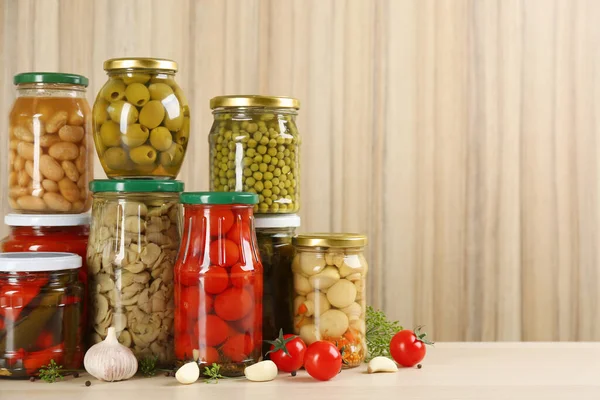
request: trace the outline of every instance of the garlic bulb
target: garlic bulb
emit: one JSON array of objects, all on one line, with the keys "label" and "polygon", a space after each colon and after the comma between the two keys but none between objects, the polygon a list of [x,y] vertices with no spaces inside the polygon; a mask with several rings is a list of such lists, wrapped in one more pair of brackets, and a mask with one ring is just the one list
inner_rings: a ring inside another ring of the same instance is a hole
[{"label": "garlic bulb", "polygon": [[130,349],[120,344],[117,339],[114,327],[109,327],[105,340],[92,346],[86,353],[84,359],[84,364],[85,370],[97,379],[110,382],[124,380],[131,378],[136,373],[138,366],[137,359]]}]

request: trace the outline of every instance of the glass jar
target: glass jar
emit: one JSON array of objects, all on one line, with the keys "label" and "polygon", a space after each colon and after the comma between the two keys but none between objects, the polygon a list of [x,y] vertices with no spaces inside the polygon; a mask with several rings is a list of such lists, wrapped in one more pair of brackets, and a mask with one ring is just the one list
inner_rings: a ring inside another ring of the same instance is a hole
[{"label": "glass jar", "polygon": [[254,208],[255,213],[296,213],[300,207],[300,153],[300,139],[295,120],[300,103],[291,97],[252,96],[221,96],[211,99],[210,105],[213,110],[214,120],[209,136],[210,148],[210,190],[227,192],[241,191],[259,194],[259,202]]},{"label": "glass jar", "polygon": [[53,360],[65,369],[74,370],[81,368],[83,357],[82,332],[84,324],[81,316],[83,304],[83,286],[78,280],[78,270],[81,266],[81,256],[69,253],[6,253],[0,254],[0,376],[15,378],[23,378],[37,375],[40,368]]},{"label": "glass jar", "polygon": [[108,80],[97,95],[93,110],[93,124],[95,145],[102,167],[109,178],[134,178],[138,177],[174,179],[180,170],[188,144],[190,129],[190,114],[187,100],[183,92],[174,79],[178,67],[175,61],[153,58],[119,58],[107,60],[104,64],[104,68],[108,75]]},{"label": "glass jar", "polygon": [[201,365],[221,364],[221,373],[226,376],[242,376],[245,367],[258,361],[261,357],[262,335],[262,314],[263,270],[257,247],[252,208],[258,200],[256,194],[246,193],[231,193],[199,192],[182,194],[181,200],[184,205],[185,222],[183,240],[175,268],[175,301],[176,305],[175,326],[175,352],[179,364],[192,360]]},{"label": "glass jar", "polygon": [[86,90],[88,79],[79,75],[57,73],[33,72],[19,74],[14,77],[14,83],[17,87],[17,96],[9,117],[9,137],[8,202],[13,211],[20,213],[81,213],[90,209],[91,201],[87,184],[93,177],[93,165],[91,140],[90,109],[86,99]]},{"label": "glass jar", "polygon": [[[294,248],[292,244],[292,239],[295,235],[296,228],[300,226],[300,216],[293,214],[287,215],[262,215],[254,217],[259,250],[264,272],[263,319],[263,339],[268,340],[275,340],[281,328],[286,333],[293,332],[293,275],[291,269],[292,260],[294,255]],[[269,350],[270,344],[263,341],[263,355]]]},{"label": "glass jar", "polygon": [[[88,241],[90,219],[90,214],[41,215],[9,214],[5,216],[4,222],[10,229],[9,235],[0,241],[0,252],[60,252],[73,253],[82,257],[83,263],[82,268],[78,268],[78,277],[85,290],[87,286],[86,250]],[[83,320],[87,322],[87,296],[83,296]]]},{"label": "glass jar", "polygon": [[92,218],[87,254],[90,301],[90,322],[91,328],[90,345],[104,340],[109,326],[115,327],[119,342],[130,348],[139,359],[149,356],[158,357],[158,366],[171,367],[173,363],[173,323],[174,313],[173,292],[174,288],[173,269],[180,243],[181,210],[178,197],[183,188],[183,183],[176,181],[144,180],[95,180],[90,185],[93,195]]},{"label": "glass jar", "polygon": [[354,234],[302,234],[293,239],[296,250],[292,265],[294,276],[294,320],[295,332],[309,345],[318,340],[325,340],[334,343],[339,349],[343,349],[344,368],[359,366],[363,362],[367,351],[365,333],[366,293],[366,277],[368,266],[363,251],[367,241],[366,236]]}]

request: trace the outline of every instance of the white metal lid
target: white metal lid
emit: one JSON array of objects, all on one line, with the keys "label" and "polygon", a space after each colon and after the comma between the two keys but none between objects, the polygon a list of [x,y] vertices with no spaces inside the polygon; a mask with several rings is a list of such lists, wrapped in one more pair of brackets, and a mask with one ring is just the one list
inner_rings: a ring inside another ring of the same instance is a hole
[{"label": "white metal lid", "polygon": [[295,227],[299,227],[301,223],[301,217],[295,214],[284,214],[282,215],[255,215],[255,228],[261,229],[262,228],[278,228]]},{"label": "white metal lid", "polygon": [[35,215],[29,214],[7,214],[4,219],[5,224],[9,226],[45,227],[66,226],[74,226],[89,225],[91,221],[91,216],[88,212],[83,214],[39,214]]},{"label": "white metal lid", "polygon": [[82,258],[78,255],[72,253],[60,252],[13,252],[11,253],[0,253],[0,272],[33,272],[54,271],[80,268],[82,265]]}]

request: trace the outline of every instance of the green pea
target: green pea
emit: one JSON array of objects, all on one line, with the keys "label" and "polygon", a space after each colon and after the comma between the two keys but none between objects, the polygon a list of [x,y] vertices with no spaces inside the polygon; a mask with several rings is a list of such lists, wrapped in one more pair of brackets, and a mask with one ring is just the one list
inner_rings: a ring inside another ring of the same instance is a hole
[{"label": "green pea", "polygon": [[259,142],[262,145],[268,145],[269,142],[269,138],[265,136],[263,136]]},{"label": "green pea", "polygon": [[265,201],[264,201],[267,205],[271,206],[273,204],[273,200],[270,198],[265,198]]},{"label": "green pea", "polygon": [[281,169],[279,168],[275,168],[274,172],[273,173],[274,176],[276,177],[280,177],[281,175]]},{"label": "green pea", "polygon": [[265,172],[267,171],[268,167],[269,166],[265,163],[261,163],[259,166],[259,171],[264,173]]},{"label": "green pea", "polygon": [[246,168],[247,167],[253,164],[253,159],[249,157],[244,157],[243,160],[243,164]]},{"label": "green pea", "polygon": [[257,193],[255,189],[251,188],[247,190],[249,191],[248,192],[256,194]]},{"label": "green pea", "polygon": [[259,194],[259,203],[261,203],[265,201],[265,199],[263,195],[261,194]]},{"label": "green pea", "polygon": [[279,161],[280,160],[276,157],[272,157],[271,160],[271,165],[277,166],[277,165]]},{"label": "green pea", "polygon": [[269,165],[268,167],[268,171],[271,172],[273,172],[275,168],[275,166],[273,165]]},{"label": "green pea", "polygon": [[255,163],[261,163],[263,160],[263,156],[259,154],[258,154],[253,158],[255,159],[253,159]]},{"label": "green pea", "polygon": [[280,181],[278,177],[277,179],[276,177],[271,180],[274,186],[277,186],[278,185]]},{"label": "green pea", "polygon": [[257,146],[257,142],[253,139],[249,139],[248,142],[248,147],[251,148],[256,148]]},{"label": "green pea", "polygon": [[285,195],[289,194],[288,193],[287,189],[283,188],[282,190],[281,188],[281,195],[285,196]]},{"label": "green pea", "polygon": [[258,164],[252,164],[250,167],[250,169],[254,172],[258,171]]},{"label": "green pea", "polygon": [[235,161],[228,161],[227,164],[228,169],[232,171],[235,171],[236,166]]},{"label": "green pea", "polygon": [[271,139],[268,144],[270,148],[275,148],[277,145],[277,141],[275,139]]},{"label": "green pea", "polygon": [[267,154],[266,153],[263,157],[263,162],[267,164],[269,164],[271,160],[271,156]]},{"label": "green pea", "polygon": [[267,171],[267,172],[264,173],[264,179],[268,181],[272,180],[274,176],[272,172]]},{"label": "green pea", "polygon": [[274,148],[269,148],[267,154],[271,157],[275,157],[277,154],[277,150]]},{"label": "green pea", "polygon": [[232,136],[232,131],[229,130],[224,133],[224,139],[227,141],[231,140]]},{"label": "green pea", "polygon": [[283,212],[287,211],[287,205],[282,203],[283,204],[279,204],[279,212]]},{"label": "green pea", "polygon": [[236,156],[234,152],[230,152],[228,155],[228,159],[233,161],[234,159],[235,161]]},{"label": "green pea", "polygon": [[221,149],[221,154],[224,156],[228,156],[228,155],[230,151],[227,147],[225,147]]},{"label": "green pea", "polygon": [[257,148],[258,153],[261,154],[261,155],[266,153],[267,152],[267,148],[263,145],[259,145]]},{"label": "green pea", "polygon": [[228,171],[226,173],[226,177],[229,178],[234,178],[235,176],[235,171],[230,169],[228,169]]},{"label": "green pea", "polygon": [[246,156],[250,158],[254,157],[256,154],[256,150],[254,148],[250,148],[246,150]]},{"label": "green pea", "polygon": [[273,203],[270,207],[271,211],[276,212],[278,212],[280,207],[278,203]]},{"label": "green pea", "polygon": [[265,213],[269,208],[269,206],[265,203],[259,203],[258,208],[260,212]]},{"label": "green pea", "polygon": [[227,148],[231,151],[235,150],[236,148],[236,144],[233,142],[229,142],[227,146]]},{"label": "green pea", "polygon": [[281,169],[281,172],[284,174],[288,174],[286,173],[290,172],[290,167],[288,165],[284,165]]},{"label": "green pea", "polygon": [[244,168],[243,172],[244,176],[248,177],[253,175],[251,174],[253,173],[251,169],[249,168]]},{"label": "green pea", "polygon": [[286,165],[285,164],[284,160],[280,159],[277,164],[278,167],[282,168]]},{"label": "green pea", "polygon": [[286,180],[284,183],[284,185],[286,189],[291,187],[291,182],[290,180]]},{"label": "green pea", "polygon": [[262,181],[257,181],[254,186],[255,189],[259,192],[263,191],[264,187],[264,185]]},{"label": "green pea", "polygon": [[253,135],[252,136],[255,141],[260,142],[263,136],[261,132],[255,131]]},{"label": "green pea", "polygon": [[279,195],[280,193],[280,188],[278,186],[274,186],[272,189],[272,193],[275,195]]},{"label": "green pea", "polygon": [[246,184],[251,187],[255,185],[256,182],[254,178],[252,177],[248,177],[245,181]]},{"label": "green pea", "polygon": [[[267,188],[262,191],[264,196],[267,197],[271,197],[272,193],[273,192],[269,189]],[[269,182],[265,182],[265,188],[267,183],[271,183]]]},{"label": "green pea", "polygon": [[286,165],[290,165],[291,163],[291,159],[289,157],[285,157],[284,160],[284,161]]},{"label": "green pea", "polygon": [[253,175],[254,179],[258,180],[262,180],[263,176],[263,174],[261,172],[257,171],[256,173],[255,171]]}]

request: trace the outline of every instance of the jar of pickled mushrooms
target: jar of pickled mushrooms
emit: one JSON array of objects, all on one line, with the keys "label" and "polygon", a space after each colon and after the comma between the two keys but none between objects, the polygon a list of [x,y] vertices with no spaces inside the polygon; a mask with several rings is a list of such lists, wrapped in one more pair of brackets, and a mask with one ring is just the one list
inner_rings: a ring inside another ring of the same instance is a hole
[{"label": "jar of pickled mushrooms", "polygon": [[343,351],[344,368],[356,367],[364,360],[366,353],[365,327],[366,295],[365,291],[368,266],[363,251],[368,239],[364,235],[336,233],[332,234],[302,234],[293,239],[296,251],[292,264],[292,271],[294,275],[294,330],[308,345],[320,340],[330,341]]},{"label": "jar of pickled mushrooms", "polygon": [[89,185],[93,194],[92,217],[87,254],[88,275],[90,299],[90,345],[105,339],[109,327],[115,327],[119,342],[130,348],[138,358],[158,357],[158,366],[169,367],[174,363],[173,335],[174,301],[173,269],[180,243],[181,208],[179,202],[179,195],[185,185],[178,181],[140,180],[95,180]]}]

